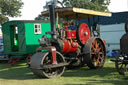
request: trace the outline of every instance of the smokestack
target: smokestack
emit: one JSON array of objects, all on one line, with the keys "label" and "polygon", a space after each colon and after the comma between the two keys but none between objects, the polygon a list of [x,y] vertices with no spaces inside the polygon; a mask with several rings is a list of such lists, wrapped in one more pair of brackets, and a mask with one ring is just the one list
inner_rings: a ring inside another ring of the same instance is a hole
[{"label": "smokestack", "polygon": [[49,8],[50,20],[51,27],[52,37],[55,38],[56,34],[56,26],[55,13],[55,5],[53,4],[48,6],[50,7]]}]

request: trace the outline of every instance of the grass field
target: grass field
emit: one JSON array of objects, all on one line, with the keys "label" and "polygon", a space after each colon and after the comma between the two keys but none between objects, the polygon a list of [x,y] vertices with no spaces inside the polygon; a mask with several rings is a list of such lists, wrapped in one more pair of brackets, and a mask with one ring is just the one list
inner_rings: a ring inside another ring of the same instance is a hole
[{"label": "grass field", "polygon": [[69,70],[66,70],[62,76],[58,78],[52,79],[40,78],[34,75],[33,74],[30,69],[29,69],[25,63],[20,63],[19,65],[13,66],[9,66],[9,68],[5,68],[3,67],[7,64],[4,63],[1,63],[0,66],[0,85],[128,85],[128,75],[125,76],[119,75],[115,68],[114,63],[109,61],[111,60],[109,59],[107,59],[106,64],[105,62],[104,68],[95,70],[90,70],[86,67]]}]

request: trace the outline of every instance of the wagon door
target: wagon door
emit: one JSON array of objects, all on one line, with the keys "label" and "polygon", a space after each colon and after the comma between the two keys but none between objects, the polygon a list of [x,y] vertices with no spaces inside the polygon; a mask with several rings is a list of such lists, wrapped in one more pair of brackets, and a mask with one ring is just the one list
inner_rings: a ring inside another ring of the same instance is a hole
[{"label": "wagon door", "polygon": [[18,31],[19,29],[17,25],[10,25],[10,34],[11,42],[11,46],[12,50],[11,48],[12,52],[16,52],[19,51],[19,44]]},{"label": "wagon door", "polygon": [[24,53],[26,51],[25,44],[25,39],[24,34],[25,36],[24,28],[24,24],[22,23],[18,23],[15,25],[10,25],[10,29],[11,27],[10,32],[10,36],[11,40],[10,38],[11,42],[11,49],[12,47],[11,51],[14,52],[19,53],[17,54]]}]

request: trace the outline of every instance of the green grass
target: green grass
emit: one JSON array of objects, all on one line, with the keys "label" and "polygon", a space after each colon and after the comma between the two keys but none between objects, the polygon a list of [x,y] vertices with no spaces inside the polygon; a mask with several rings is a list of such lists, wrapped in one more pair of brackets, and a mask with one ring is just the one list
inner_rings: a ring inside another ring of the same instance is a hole
[{"label": "green grass", "polygon": [[100,69],[93,70],[89,70],[87,67],[80,68],[69,70],[65,70],[64,74],[61,77],[53,79],[40,78],[34,75],[33,74],[30,69],[29,69],[25,63],[20,63],[19,65],[13,66],[9,66],[9,68],[5,68],[3,67],[7,64],[3,63],[1,63],[0,66],[0,85],[128,85],[128,75],[125,76],[119,75],[115,68],[114,63],[109,61],[111,59],[107,59],[106,64],[105,62],[104,68]]}]

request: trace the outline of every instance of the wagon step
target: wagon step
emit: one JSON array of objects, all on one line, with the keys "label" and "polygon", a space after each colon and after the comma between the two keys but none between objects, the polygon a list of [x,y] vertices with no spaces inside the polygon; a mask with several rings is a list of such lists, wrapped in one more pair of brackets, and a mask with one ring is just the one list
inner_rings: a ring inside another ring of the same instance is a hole
[{"label": "wagon step", "polygon": [[119,60],[113,59],[109,60],[113,62],[117,62]]},{"label": "wagon step", "polygon": [[69,65],[69,63],[57,63],[59,64],[55,64],[45,65],[41,65],[42,69],[55,68],[65,66]]}]

